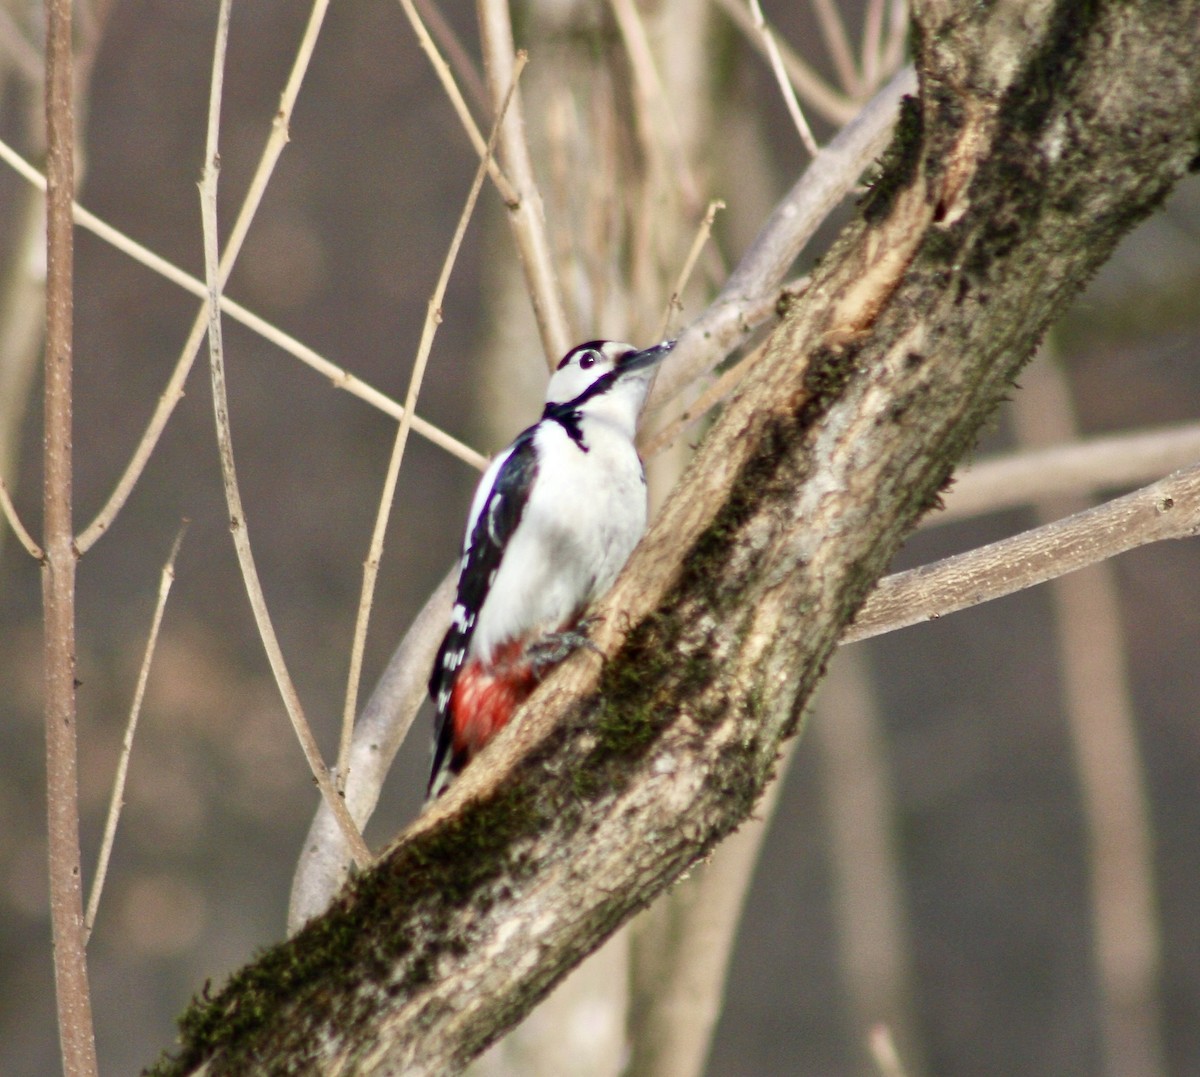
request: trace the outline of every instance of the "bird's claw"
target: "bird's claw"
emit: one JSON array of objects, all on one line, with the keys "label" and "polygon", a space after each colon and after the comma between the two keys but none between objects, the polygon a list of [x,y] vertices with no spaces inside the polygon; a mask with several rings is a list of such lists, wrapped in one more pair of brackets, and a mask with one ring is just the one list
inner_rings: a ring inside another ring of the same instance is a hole
[{"label": "bird's claw", "polygon": [[585,632],[592,622],[590,618],[580,622],[571,628],[561,631],[547,634],[527,648],[526,656],[535,674],[540,677],[550,668],[559,664],[577,650],[586,647],[600,654],[599,649]]}]

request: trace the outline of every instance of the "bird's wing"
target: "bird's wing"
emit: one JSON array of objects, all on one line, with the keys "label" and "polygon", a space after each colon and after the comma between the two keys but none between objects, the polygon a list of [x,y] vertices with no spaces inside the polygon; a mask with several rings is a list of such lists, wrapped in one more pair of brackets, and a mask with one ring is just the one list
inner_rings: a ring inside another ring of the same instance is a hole
[{"label": "bird's wing", "polygon": [[429,680],[429,691],[437,710],[434,729],[435,745],[432,774],[436,776],[449,759],[454,734],[448,719],[448,706],[456,675],[465,660],[477,620],[499,568],[509,541],[521,520],[537,470],[534,442],[536,426],[526,429],[491,466],[481,482],[469,518],[451,623],[439,649]]}]

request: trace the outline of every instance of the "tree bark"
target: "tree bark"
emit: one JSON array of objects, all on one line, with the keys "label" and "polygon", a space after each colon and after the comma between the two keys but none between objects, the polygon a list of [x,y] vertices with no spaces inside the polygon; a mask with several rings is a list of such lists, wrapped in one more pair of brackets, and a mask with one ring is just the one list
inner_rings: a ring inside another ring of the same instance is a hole
[{"label": "tree bark", "polygon": [[747,818],[842,631],[920,514],[937,502],[939,491],[1048,325],[1132,226],[1155,208],[1200,152],[1200,2],[1046,0],[973,5],[927,0],[915,11],[920,97],[908,103],[879,180],[723,416],[600,612],[596,653],[582,652],[551,677],[492,750],[322,917],[236,975],[216,997],[199,1001],[183,1018],[183,1048],[158,1073],[296,1072],[421,1074],[453,1072],[523,1017],[575,964]]}]

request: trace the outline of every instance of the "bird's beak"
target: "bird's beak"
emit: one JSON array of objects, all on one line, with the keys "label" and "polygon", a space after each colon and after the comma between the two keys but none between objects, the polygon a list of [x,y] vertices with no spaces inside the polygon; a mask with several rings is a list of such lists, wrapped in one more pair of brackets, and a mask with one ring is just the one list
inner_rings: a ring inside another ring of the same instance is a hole
[{"label": "bird's beak", "polygon": [[634,371],[654,366],[664,358],[675,347],[676,340],[667,340],[647,349],[629,354],[621,361],[618,369],[623,373]]}]

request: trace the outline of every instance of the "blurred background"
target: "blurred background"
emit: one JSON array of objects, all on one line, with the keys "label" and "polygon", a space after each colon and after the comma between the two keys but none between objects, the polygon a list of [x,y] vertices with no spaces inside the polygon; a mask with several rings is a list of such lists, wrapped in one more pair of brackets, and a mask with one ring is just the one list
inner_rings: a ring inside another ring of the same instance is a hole
[{"label": "blurred background", "polygon": [[[707,1072],[715,1077],[878,1073],[865,1045],[877,1020],[892,1028],[911,1074],[1085,1076],[1112,1064],[1112,983],[1099,974],[1095,853],[1121,840],[1093,829],[1107,786],[1083,776],[1079,745],[1089,701],[1125,714],[1137,754],[1118,746],[1117,773],[1130,774],[1149,833],[1128,895],[1108,890],[1110,907],[1141,909],[1116,960],[1119,1011],[1152,1074],[1200,1074],[1200,688],[1196,672],[1200,559],[1192,542],[1155,545],[1117,558],[1090,585],[1114,604],[1104,624],[1085,613],[1082,648],[1099,670],[1070,664],[1070,598],[1044,587],[843,651],[790,768],[749,894]],[[136,1073],[173,1041],[175,1017],[208,979],[215,984],[282,933],[291,874],[317,800],[258,641],[228,534],[203,355],[133,498],[80,566],[78,662],[84,867],[90,877],[161,569],[182,519],[189,519],[148,689],[106,892],[89,950],[101,1072]],[[425,309],[477,160],[395,0],[344,0],[331,8],[291,125],[291,137],[227,290],[240,302],[395,399],[403,399]],[[361,574],[395,424],[230,319],[225,324],[233,438],[257,561],[290,670],[327,756],[334,754]],[[1129,238],[1054,333],[1055,362],[1029,368],[1029,403],[998,418],[978,451],[1196,421],[1200,400],[1200,176],[1190,176],[1162,212]],[[216,3],[118,0],[102,7],[82,101],[82,203],[107,222],[200,277],[203,273],[198,194]],[[0,564],[0,1073],[46,1075],[58,1069],[45,870],[40,598],[38,567],[5,532]],[[77,519],[82,527],[100,507],[140,437],[197,312],[194,299],[80,229],[77,234],[75,451]],[[526,309],[502,293],[519,272],[496,192],[487,187],[447,297],[419,413],[488,454],[539,413],[541,361]],[[680,141],[693,146],[703,199],[724,198],[714,255],[697,286],[701,303],[807,160],[768,68],[722,6],[693,2],[674,10],[702,23],[705,64],[672,63],[667,84],[704,79],[710,109]],[[392,514],[365,660],[364,692],[454,557],[476,472],[413,437]],[[221,223],[230,224],[266,138],[310,5],[299,0],[234,3],[221,141]],[[40,384],[5,353],[0,395],[3,472],[23,520],[40,531]],[[37,162],[37,100],[30,81],[26,5],[8,2],[0,37],[0,137]],[[30,309],[29,187],[0,165],[0,265],[6,297],[1,334]],[[1035,526],[1046,505],[924,528],[902,552],[902,568]],[[424,716],[403,749],[367,838],[379,846],[415,815],[424,791],[428,754]],[[780,36],[834,83],[839,70],[807,5],[770,6]],[[518,11],[518,42],[532,44],[531,78],[567,33],[535,4]],[[586,51],[615,40],[605,6],[585,5]],[[614,333],[612,307],[592,290],[577,327]],[[669,292],[621,326],[646,341]],[[471,55],[479,55],[471,12],[445,7]],[[698,216],[679,205],[658,208],[690,238]],[[570,208],[547,198],[550,226],[565,228]],[[872,4],[843,7],[846,25],[859,27]],[[835,219],[811,247],[810,262],[837,228]],[[662,258],[678,267],[687,239]],[[817,112],[819,140],[837,128]],[[609,132],[621,154],[632,134]],[[526,107],[540,123],[535,84]]]}]

